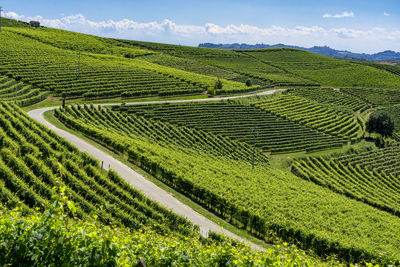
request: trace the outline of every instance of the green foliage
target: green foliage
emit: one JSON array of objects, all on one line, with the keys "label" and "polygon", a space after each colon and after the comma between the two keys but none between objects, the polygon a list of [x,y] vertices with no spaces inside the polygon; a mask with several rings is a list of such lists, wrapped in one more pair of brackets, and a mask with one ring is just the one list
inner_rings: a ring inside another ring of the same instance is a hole
[{"label": "green foliage", "polygon": [[[81,131],[95,140],[124,154],[128,154],[130,160],[162,181],[228,221],[261,237],[270,240],[277,236],[284,240],[296,243],[304,249],[312,248],[319,255],[335,255],[349,262],[358,262],[364,260],[372,260],[386,264],[393,264],[399,260],[398,250],[400,222],[398,217],[379,210],[363,203],[332,192],[330,190],[296,177],[292,174],[280,171],[258,164],[254,170],[251,169],[251,163],[247,161],[229,159],[224,156],[216,156],[198,149],[182,148],[162,142],[158,143],[133,133],[127,136],[117,123],[109,124],[110,119],[97,120],[97,125],[87,123],[85,116],[73,113],[70,108],[58,112],[58,118],[69,126]],[[111,118],[113,113],[102,111]],[[376,231],[376,224],[380,224],[380,230]],[[152,131],[147,130],[149,137]]]},{"label": "green foliage", "polygon": [[[366,203],[372,206],[400,217],[400,204],[398,200],[400,196],[399,191],[399,183],[400,167],[398,163],[400,159],[400,147],[397,145],[385,147],[385,148],[356,153],[356,152],[329,158],[313,157],[297,160],[293,163],[292,172],[306,180],[310,180],[318,184],[329,188],[334,191]],[[385,142],[379,138],[380,146]]]},{"label": "green foliage", "polygon": [[[88,99],[99,98],[128,97],[160,95],[177,95],[199,93],[214,85],[218,78],[194,73],[159,65],[136,59],[128,59],[124,57],[84,53],[80,56],[80,76],[78,80],[78,55],[72,51],[56,48],[44,42],[40,42],[9,30],[5,30],[0,37],[0,46],[2,50],[0,57],[3,63],[0,68],[0,72],[38,87],[47,91],[52,91],[57,95],[65,95],[69,97],[84,97]],[[257,89],[258,86],[247,87],[244,83],[222,80],[225,88],[216,92],[221,93],[244,92]],[[84,37],[81,44],[72,41],[79,38],[79,34],[67,42],[79,46],[77,50],[91,51],[92,47],[98,48],[95,42],[85,41]],[[45,33],[49,34],[48,38],[51,44],[53,33],[47,33],[44,28]],[[63,40],[64,33],[62,30],[59,39]],[[102,51],[93,50],[101,54]],[[28,29],[24,31],[35,31]],[[59,46],[64,48],[64,44]]]},{"label": "green foliage", "polygon": [[305,98],[311,101],[315,101],[330,108],[335,109],[340,111],[344,111],[352,114],[357,111],[362,112],[369,108],[370,106],[368,103],[359,98],[345,93],[341,90],[326,88],[298,88],[294,89],[289,89],[283,93],[288,93]]},{"label": "green foliage", "polygon": [[215,84],[214,87],[216,90],[219,90],[223,88],[223,86],[222,81],[218,79]]},{"label": "green foliage", "polygon": [[387,106],[396,104],[400,104],[400,90],[396,89],[378,89],[358,88],[345,88],[340,90],[346,93],[360,99],[365,102],[369,103],[376,106]]},{"label": "green foliage", "polygon": [[319,131],[327,133],[331,135],[355,141],[362,135],[362,127],[353,115],[332,109],[308,100],[304,98],[289,94],[285,94],[278,97],[269,99],[264,101],[260,101],[253,103],[254,106],[281,117],[309,127]]},{"label": "green foliage", "polygon": [[246,83],[247,86],[251,86],[252,84],[252,83],[251,79],[247,79],[246,82]]},{"label": "green foliage", "polygon": [[23,28],[30,27],[30,25],[28,23],[20,21],[7,18],[3,17],[2,18],[2,27],[14,27]]},{"label": "green foliage", "polygon": [[16,80],[5,77],[0,77],[0,101],[7,102],[13,102],[17,104],[22,107],[32,105],[41,101],[47,98],[49,92],[43,92],[38,89],[33,89],[33,86],[27,85],[22,82],[17,82]]},{"label": "green foliage", "polygon": [[369,118],[366,123],[366,130],[370,133],[377,133],[383,136],[383,137],[387,137],[392,136],[394,129],[394,123],[392,119],[387,113],[379,111],[380,112],[373,113]]},{"label": "green foliage", "polygon": [[203,130],[222,135],[245,142],[251,145],[254,137],[253,130],[256,125],[258,133],[256,140],[256,145],[266,151],[270,151],[274,153],[300,151],[311,151],[324,149],[341,146],[348,141],[341,138],[321,133],[307,127],[302,126],[288,120],[255,108],[224,102],[218,103],[199,103],[181,104],[151,105],[131,106],[123,111],[131,113],[141,114],[152,118],[165,120],[175,124],[182,125]]},{"label": "green foliage", "polygon": [[86,154],[78,152],[78,150],[52,132],[48,130],[25,115],[17,106],[3,103],[0,106],[0,181],[4,195],[0,199],[3,204],[10,208],[21,206],[28,212],[36,208],[43,210],[50,209],[50,200],[55,191],[54,187],[62,186],[66,188],[66,192],[76,204],[76,217],[85,218],[91,214],[96,214],[101,222],[107,225],[118,225],[136,229],[148,226],[165,233],[174,232],[187,235],[194,233],[192,224],[185,219],[158,205],[133,188],[113,171],[104,171],[100,166],[98,161]]},{"label": "green foliage", "polygon": [[38,266],[134,266],[141,260],[148,266],[263,266],[270,265],[291,266],[295,265],[306,266],[327,266],[331,264],[340,265],[334,261],[327,263],[320,262],[311,259],[292,246],[272,247],[265,251],[257,252],[242,244],[224,237],[212,235],[213,239],[205,239],[198,236],[192,237],[183,237],[172,235],[162,235],[149,228],[137,231],[133,231],[128,229],[105,226],[93,217],[84,220],[68,219],[65,207],[70,200],[56,202],[54,207],[41,214],[35,213],[29,216],[23,216],[18,210],[11,211],[0,210],[0,265],[5,266]]}]

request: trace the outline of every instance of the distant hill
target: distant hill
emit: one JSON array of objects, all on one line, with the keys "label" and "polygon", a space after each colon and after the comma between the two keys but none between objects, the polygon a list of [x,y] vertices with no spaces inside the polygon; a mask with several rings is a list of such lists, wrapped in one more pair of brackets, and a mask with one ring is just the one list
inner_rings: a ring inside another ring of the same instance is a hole
[{"label": "distant hill", "polygon": [[361,60],[374,61],[396,61],[400,60],[400,52],[397,52],[389,50],[373,54],[358,53],[354,53],[349,51],[344,50],[336,50],[331,48],[327,46],[315,46],[310,48],[306,48],[297,46],[293,46],[282,44],[269,45],[267,44],[259,44],[251,45],[243,43],[223,44],[203,43],[198,46],[205,48],[228,49],[248,49],[271,48],[281,47],[286,48],[295,48],[315,53],[326,56],[332,57],[336,57],[340,58]]}]

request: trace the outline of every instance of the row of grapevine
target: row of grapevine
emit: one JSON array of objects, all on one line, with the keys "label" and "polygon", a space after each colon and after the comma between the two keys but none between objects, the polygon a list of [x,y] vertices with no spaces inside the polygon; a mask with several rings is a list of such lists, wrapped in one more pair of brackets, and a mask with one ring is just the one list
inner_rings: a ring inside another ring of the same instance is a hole
[{"label": "row of grapevine", "polygon": [[396,89],[386,89],[366,88],[343,88],[342,91],[357,98],[361,99],[366,102],[376,106],[387,106],[391,105],[400,104],[400,90]]},{"label": "row of grapevine", "polygon": [[231,104],[227,102],[221,102],[219,103],[200,103],[178,104],[146,105],[140,105],[126,106],[119,109],[130,114],[137,114],[152,118],[207,131],[225,136],[245,142],[249,144],[254,144],[254,128],[256,128],[256,146],[261,148],[265,151],[269,151],[276,153],[302,151],[306,150],[311,151],[324,149],[341,146],[348,141],[341,138],[321,133],[309,128],[304,127],[290,121],[262,111],[258,109],[235,104]]},{"label": "row of grapevine", "polygon": [[278,97],[253,103],[252,105],[273,114],[300,124],[303,124],[316,130],[353,141],[357,140],[362,134],[362,126],[359,122],[353,115],[323,106],[318,103],[310,101],[304,98],[289,94],[286,94]]},{"label": "row of grapevine", "polygon": [[290,93],[290,94],[305,98],[311,101],[315,101],[319,103],[327,106],[330,108],[342,111],[345,111],[351,114],[358,111],[362,112],[368,109],[370,105],[359,98],[344,93],[340,90],[329,88],[298,88],[294,89],[289,89],[283,93]]},{"label": "row of grapevine", "polygon": [[306,180],[310,180],[320,185],[327,187],[336,192],[340,193],[368,204],[381,210],[389,212],[400,217],[400,168],[398,164],[400,157],[400,146],[394,146],[356,154],[351,154],[327,159],[320,157],[309,157],[305,159],[296,160],[293,164],[292,168],[292,172],[298,176]]},{"label": "row of grapevine", "polygon": [[48,94],[47,92],[43,92],[38,89],[33,89],[33,87],[9,78],[7,77],[0,77],[0,101],[9,102],[13,102],[21,106],[28,106],[39,102],[47,98]]},{"label": "row of grapevine", "polygon": [[[68,126],[78,130],[100,143],[128,155],[130,160],[165,183],[228,221],[261,237],[268,239],[276,235],[284,240],[298,243],[300,247],[313,249],[317,254],[324,255],[334,254],[351,262],[363,259],[376,259],[381,262],[387,259],[399,260],[397,253],[399,238],[400,221],[398,217],[361,203],[299,178],[291,174],[261,165],[252,170],[250,162],[215,155],[200,149],[183,148],[179,145],[168,144],[161,141],[156,143],[152,137],[146,138],[144,134],[126,133],[128,131],[122,123],[114,123],[112,119],[120,116],[108,111],[97,111],[92,108],[71,108],[57,110],[57,117]],[[89,112],[96,112],[98,118],[96,122],[87,119]],[[378,232],[374,231],[377,222],[384,229]],[[152,127],[148,127],[147,132],[151,137]],[[133,119],[140,120],[140,117],[132,116]],[[155,125],[159,122],[148,120]],[[372,219],[375,224],[371,224]]]},{"label": "row of grapevine", "polygon": [[[0,73],[28,83],[47,91],[52,91],[59,96],[96,98],[161,95],[199,94],[214,86],[219,78],[189,72],[151,63],[137,59],[131,59],[119,56],[114,56],[84,53],[80,57],[76,52],[52,46],[15,33],[7,28],[0,37],[1,59]],[[247,86],[243,83],[221,79],[223,86],[222,91],[217,93],[231,93],[258,89],[258,86]],[[23,31],[32,31],[30,28]]]},{"label": "row of grapevine", "polygon": [[39,208],[41,211],[49,208],[51,197],[57,193],[55,188],[64,185],[67,189],[67,193],[77,205],[77,214],[78,218],[84,218],[91,214],[96,214],[103,223],[124,226],[132,228],[141,228],[147,225],[164,232],[172,231],[188,234],[192,231],[192,225],[183,218],[160,206],[147,198],[141,193],[130,186],[112,170],[107,172],[102,170],[98,161],[86,154],[81,153],[75,148],[52,132],[29,118],[16,105],[3,103],[0,106],[0,176],[3,191],[7,194],[1,197],[1,201],[7,206],[12,208],[22,202],[29,209]]},{"label": "row of grapevine", "polygon": [[[96,108],[93,106],[69,106],[61,112],[56,111],[56,117],[62,117],[62,121],[67,122],[81,118],[85,118],[85,124],[101,128],[108,131],[134,138],[139,136],[145,138],[168,145],[172,144],[187,149],[193,149],[202,151],[217,156],[222,156],[237,160],[242,160],[250,162],[252,159],[252,148],[248,144],[232,140],[229,138],[219,135],[215,135],[211,133],[182,126],[178,126],[165,122],[157,121],[139,116],[132,115],[127,117],[118,112],[113,112],[108,109],[102,108]],[[256,163],[264,164],[268,164],[268,158],[262,152],[257,150],[256,153]],[[117,147],[118,152],[124,152],[124,147]],[[115,149],[115,146],[111,148]]]}]

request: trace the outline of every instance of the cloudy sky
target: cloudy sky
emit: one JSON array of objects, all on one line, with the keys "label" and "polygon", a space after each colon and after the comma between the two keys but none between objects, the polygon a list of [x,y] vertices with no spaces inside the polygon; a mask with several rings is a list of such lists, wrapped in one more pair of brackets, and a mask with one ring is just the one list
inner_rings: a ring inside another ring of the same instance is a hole
[{"label": "cloudy sky", "polygon": [[252,44],[261,43],[271,44],[280,43],[310,47],[316,45],[327,45],[337,49],[369,53],[390,50],[400,51],[400,0],[277,0],[200,0],[196,1],[166,0],[116,0],[112,1],[100,0],[34,0],[1,0],[0,4],[6,17],[28,21],[34,19],[40,20],[43,25],[97,35],[138,40],[189,45],[195,46],[203,42],[224,43],[243,42]]}]

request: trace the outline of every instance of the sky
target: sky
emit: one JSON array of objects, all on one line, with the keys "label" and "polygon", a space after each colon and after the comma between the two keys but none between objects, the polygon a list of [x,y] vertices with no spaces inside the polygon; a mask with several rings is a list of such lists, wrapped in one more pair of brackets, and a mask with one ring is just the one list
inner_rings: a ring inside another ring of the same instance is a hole
[{"label": "sky", "polygon": [[374,53],[386,50],[400,51],[400,0],[300,0],[228,0],[204,0],[198,1],[182,0],[116,0],[112,1],[100,0],[0,0],[4,16],[25,21],[39,20],[42,25],[85,33],[108,37],[196,46],[200,43],[208,42],[217,43],[242,43],[255,44],[259,43],[272,44],[281,43],[306,47],[327,45],[336,49],[367,53]]}]

